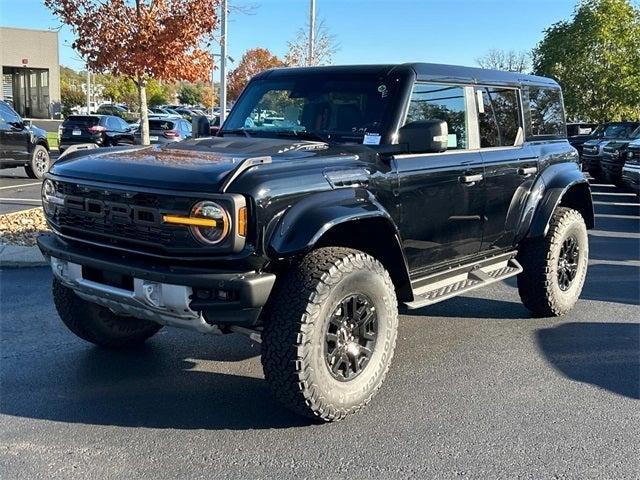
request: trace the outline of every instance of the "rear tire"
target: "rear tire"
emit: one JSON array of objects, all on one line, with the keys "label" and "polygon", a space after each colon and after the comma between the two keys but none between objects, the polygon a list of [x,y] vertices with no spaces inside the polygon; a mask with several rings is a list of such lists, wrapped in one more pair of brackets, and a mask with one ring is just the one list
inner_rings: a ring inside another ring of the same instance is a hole
[{"label": "rear tire", "polygon": [[388,370],[394,351],[397,333],[398,313],[394,287],[388,273],[378,261],[363,252],[345,248],[329,247],[312,251],[287,272],[277,286],[267,308],[263,339],[262,362],[266,379],[273,395],[288,408],[300,414],[325,421],[335,421],[359,410],[368,403],[380,387]]},{"label": "rear tire", "polygon": [[77,296],[73,290],[65,286],[54,278],[52,287],[55,306],[61,319],[70,331],[82,339],[105,348],[120,349],[136,347],[140,345],[160,330],[162,326],[157,323],[132,317],[118,316],[108,309],[84,300]]},{"label": "rear tire", "polygon": [[24,167],[28,177],[34,179],[43,179],[45,174],[48,172],[51,164],[49,153],[45,147],[41,145],[36,145],[32,153],[30,163]]},{"label": "rear tire", "polygon": [[588,237],[584,220],[578,211],[564,207],[558,207],[553,213],[547,234],[544,238],[531,240],[523,244],[519,250],[518,259],[523,267],[523,272],[518,275],[518,290],[523,304],[536,315],[545,317],[564,315],[572,309],[580,296],[586,275],[588,260]]}]

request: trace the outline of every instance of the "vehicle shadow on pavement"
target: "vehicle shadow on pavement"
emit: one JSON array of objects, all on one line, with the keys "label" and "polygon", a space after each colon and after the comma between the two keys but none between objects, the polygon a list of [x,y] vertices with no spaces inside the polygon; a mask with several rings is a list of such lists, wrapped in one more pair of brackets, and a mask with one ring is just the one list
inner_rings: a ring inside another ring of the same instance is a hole
[{"label": "vehicle shadow on pavement", "polygon": [[640,323],[588,323],[572,322],[537,330],[536,335],[538,346],[548,362],[557,370],[570,379],[590,384],[633,399],[640,399]]},{"label": "vehicle shadow on pavement", "polygon": [[[164,346],[151,343],[136,351],[110,351],[95,347],[78,349],[65,355],[64,359],[51,362],[44,359],[33,362],[30,369],[35,374],[28,380],[35,384],[28,398],[12,391],[3,377],[3,397],[0,403],[0,414],[82,424],[153,428],[222,430],[267,429],[307,426],[314,422],[289,412],[270,396],[265,379],[225,373],[229,370],[228,364],[212,362],[207,354],[203,360],[196,354],[191,358],[186,358],[183,350],[179,355],[169,353]],[[2,367],[4,378],[12,368],[10,358]]]},{"label": "vehicle shadow on pavement", "polygon": [[468,297],[462,296],[449,299],[440,303],[414,310],[403,310],[402,313],[408,315],[420,315],[434,317],[467,318],[507,320],[516,319],[525,319],[532,318],[531,314],[521,303],[484,298]]}]

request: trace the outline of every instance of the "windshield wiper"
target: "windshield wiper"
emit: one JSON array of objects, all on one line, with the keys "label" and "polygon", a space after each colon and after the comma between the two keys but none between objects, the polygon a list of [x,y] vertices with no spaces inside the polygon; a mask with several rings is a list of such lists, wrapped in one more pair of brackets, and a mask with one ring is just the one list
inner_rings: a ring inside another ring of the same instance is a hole
[{"label": "windshield wiper", "polygon": [[236,129],[222,130],[223,135],[230,134],[242,134],[248,138],[251,138],[251,136],[246,129],[242,128],[238,128]]},{"label": "windshield wiper", "polygon": [[285,130],[273,132],[278,136],[286,136],[290,137],[292,136],[297,137],[302,139],[320,141],[324,143],[329,143],[328,139],[320,133],[312,131],[307,131]]}]

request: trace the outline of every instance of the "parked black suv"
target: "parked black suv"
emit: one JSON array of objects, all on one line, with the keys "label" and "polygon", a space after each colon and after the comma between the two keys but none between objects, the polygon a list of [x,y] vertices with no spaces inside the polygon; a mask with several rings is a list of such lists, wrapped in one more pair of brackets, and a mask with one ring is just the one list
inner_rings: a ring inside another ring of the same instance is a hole
[{"label": "parked black suv", "polygon": [[626,158],[622,170],[622,182],[625,187],[640,196],[640,140],[635,140],[629,144],[626,154]]},{"label": "parked black suv", "polygon": [[623,185],[622,176],[622,171],[626,158],[629,144],[635,140],[640,139],[640,127],[639,127],[626,138],[614,140],[609,142],[604,146],[601,161],[601,168],[603,176],[606,180],[619,186]]},{"label": "parked black suv", "polygon": [[640,126],[640,122],[611,122],[602,126],[601,132],[599,127],[595,132],[598,136],[589,141],[584,142],[581,157],[582,169],[589,172],[596,179],[605,179],[602,169],[601,162],[604,149],[609,142],[619,140],[628,139],[635,130]]},{"label": "parked black suv", "polygon": [[[515,275],[522,301],[535,315],[552,316],[568,313],[580,295],[588,263],[587,229],[594,225],[590,188],[579,168],[577,152],[567,142],[561,91],[556,82],[543,77],[451,66],[416,63],[399,65],[278,69],[261,73],[248,84],[217,137],[119,151],[75,152],[54,165],[42,189],[44,210],[53,233],[37,240],[54,271],[53,297],[62,321],[79,337],[106,347],[119,348],[139,345],[167,324],[207,333],[241,332],[262,343],[262,365],[273,394],[294,411],[327,421],[338,420],[366,405],[381,385],[394,353],[398,323],[398,302],[409,308],[423,307]],[[278,120],[258,126],[251,120],[258,110],[275,110]]]},{"label": "parked black suv", "polygon": [[31,178],[38,179],[43,178],[50,166],[49,147],[45,131],[23,120],[8,103],[0,100],[0,168],[10,168],[24,166],[26,174]]},{"label": "parked black suv", "polygon": [[67,117],[59,128],[59,149],[62,154],[69,146],[79,144],[92,143],[102,147],[134,144],[134,133],[135,127],[131,126],[120,117],[111,115],[90,115],[74,115]]}]

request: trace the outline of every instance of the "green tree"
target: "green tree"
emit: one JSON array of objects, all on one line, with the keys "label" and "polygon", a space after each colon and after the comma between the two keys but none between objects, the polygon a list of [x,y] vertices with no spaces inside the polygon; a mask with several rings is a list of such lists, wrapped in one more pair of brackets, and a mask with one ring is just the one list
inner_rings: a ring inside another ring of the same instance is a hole
[{"label": "green tree", "polygon": [[582,0],[576,7],[573,18],[555,24],[545,31],[545,36],[533,52],[534,73],[555,78],[563,87],[567,116],[574,119],[604,121],[640,118],[640,10],[628,0]]},{"label": "green tree", "polygon": [[197,84],[186,83],[181,83],[181,84],[178,90],[178,99],[181,104],[188,105],[199,105],[202,101],[202,87]]},{"label": "green tree", "polygon": [[71,114],[73,108],[78,107],[85,104],[86,100],[86,96],[82,90],[74,85],[63,83],[60,90],[61,96],[62,112],[65,117]]}]

